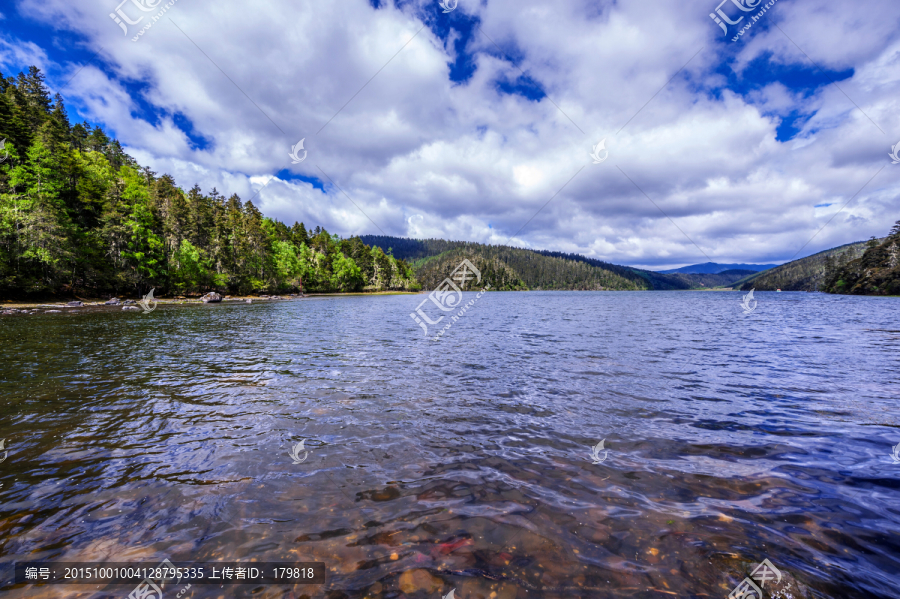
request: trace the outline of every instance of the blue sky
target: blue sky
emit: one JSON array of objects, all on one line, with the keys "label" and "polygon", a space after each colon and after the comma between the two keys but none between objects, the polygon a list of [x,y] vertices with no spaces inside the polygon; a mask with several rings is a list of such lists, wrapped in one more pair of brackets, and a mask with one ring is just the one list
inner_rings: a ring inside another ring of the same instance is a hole
[{"label": "blue sky", "polygon": [[[6,77],[36,63],[53,91],[62,90],[71,119],[102,125],[142,164],[173,175],[182,187],[199,186],[253,200],[265,214],[347,235],[368,233],[456,239],[574,252],[617,263],[658,269],[705,262],[775,263],[883,233],[900,217],[897,168],[887,154],[900,140],[900,7],[888,2],[773,2],[730,0],[720,8],[734,24],[725,35],[711,17],[717,3],[529,2],[460,1],[449,13],[435,2],[341,1],[332,4],[234,3],[146,0],[106,1],[14,0],[0,8],[0,68]],[[589,152],[602,138],[610,155],[595,165]],[[294,164],[288,152],[303,138],[308,157]],[[109,15],[117,10],[134,22],[125,34]],[[160,11],[165,11],[136,41],[131,38]],[[754,16],[759,18],[735,41],[731,40]]]}]

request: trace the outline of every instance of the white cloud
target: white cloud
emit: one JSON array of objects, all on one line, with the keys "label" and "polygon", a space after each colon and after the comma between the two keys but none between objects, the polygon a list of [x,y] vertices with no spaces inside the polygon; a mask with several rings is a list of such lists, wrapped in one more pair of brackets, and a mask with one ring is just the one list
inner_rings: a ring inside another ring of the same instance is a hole
[{"label": "white cloud", "polygon": [[[275,179],[253,200],[269,216],[321,225],[340,234],[379,233],[368,217],[388,234],[470,240],[578,252],[622,264],[673,266],[702,261],[767,262],[788,259],[881,167],[900,132],[900,43],[893,28],[900,8],[873,2],[806,5],[778,2],[740,42],[730,43],[707,15],[715,6],[708,1],[588,4],[575,0],[547,3],[462,1],[456,15],[410,5],[373,8],[364,0],[343,0],[333,3],[207,4],[179,1],[136,44],[108,17],[114,6],[106,0],[86,0],[75,6],[62,0],[24,0],[19,11],[53,26],[79,33],[106,63],[104,71],[90,64],[70,83],[65,95],[84,115],[108,125],[138,160],[158,172],[170,172],[180,184],[250,198],[274,173],[285,171],[326,182],[324,192],[303,181]],[[897,219],[898,170],[887,168],[806,248],[805,253],[883,233]],[[477,28],[466,49],[477,68],[465,83],[449,81],[460,25],[443,41],[425,24],[441,18],[455,24],[460,14],[478,16],[481,28],[550,95],[538,102],[498,92],[497,80],[514,81],[521,73]],[[828,70],[854,70],[851,78],[809,93],[778,83],[758,84],[744,96],[723,88],[731,56],[736,78],[754,77],[754,59],[815,75],[811,61]],[[31,61],[49,67],[44,51],[32,43],[7,37],[0,49],[0,61]],[[778,124],[792,114],[811,115],[794,141],[776,141]],[[211,145],[199,151],[175,124],[174,114],[182,114]],[[611,157],[601,165],[590,164],[590,147],[605,136]],[[303,137],[309,158],[294,166],[286,154]],[[329,184],[321,168],[351,199]],[[66,56],[46,49],[60,63]],[[534,217],[514,240],[508,238]]]}]

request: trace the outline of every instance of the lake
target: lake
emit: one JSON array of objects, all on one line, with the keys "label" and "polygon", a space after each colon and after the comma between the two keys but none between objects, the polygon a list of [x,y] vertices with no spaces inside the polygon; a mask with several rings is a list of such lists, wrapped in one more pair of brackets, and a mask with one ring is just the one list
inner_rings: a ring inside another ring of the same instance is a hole
[{"label": "lake", "polygon": [[485,294],[436,342],[409,316],[426,295],[325,297],[246,305],[161,306],[147,314],[111,308],[72,308],[63,313],[8,316],[0,320],[0,432],[8,456],[0,465],[0,585],[8,597],[126,597],[132,587],[11,585],[13,561],[213,562],[218,561],[325,562],[328,580],[322,585],[197,585],[166,588],[166,597],[440,597],[501,599],[555,597],[726,597],[766,559],[777,569],[781,596],[763,582],[767,596],[873,598],[900,597],[900,466],[890,455],[900,441],[900,299],[756,292],[757,307],[745,314],[739,292],[654,292],[493,292]]}]

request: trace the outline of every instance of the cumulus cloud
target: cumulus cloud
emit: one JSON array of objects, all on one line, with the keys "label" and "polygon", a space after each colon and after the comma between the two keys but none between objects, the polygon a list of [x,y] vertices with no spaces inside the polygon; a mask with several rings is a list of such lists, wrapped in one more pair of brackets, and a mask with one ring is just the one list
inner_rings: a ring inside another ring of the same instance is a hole
[{"label": "cumulus cloud", "polygon": [[[577,252],[609,261],[651,267],[677,266],[701,261],[774,262],[791,258],[888,161],[886,153],[900,134],[900,46],[894,26],[900,7],[865,1],[849,5],[832,0],[815,6],[780,1],[736,43],[708,18],[716,3],[703,1],[627,3],[461,1],[457,10],[444,15],[434,2],[371,5],[364,0],[317,3],[202,4],[179,0],[136,42],[122,32],[109,16],[116,6],[106,0],[24,0],[16,6],[21,15],[53,27],[97,55],[96,64],[68,64],[65,54],[7,34],[0,42],[2,64],[36,64],[70,74],[85,66],[65,90],[66,99],[82,116],[109,126],[137,160],[189,187],[193,184],[253,200],[268,216],[320,225],[343,235],[369,233],[471,240]],[[805,249],[803,254],[883,233],[897,217],[898,171],[886,167]],[[590,148],[604,137],[611,156],[601,164],[591,164]],[[303,137],[309,154],[301,164],[292,164],[287,152]],[[157,12],[141,12],[129,1],[121,9],[146,24]],[[471,64],[470,76],[456,81],[452,64]]]}]

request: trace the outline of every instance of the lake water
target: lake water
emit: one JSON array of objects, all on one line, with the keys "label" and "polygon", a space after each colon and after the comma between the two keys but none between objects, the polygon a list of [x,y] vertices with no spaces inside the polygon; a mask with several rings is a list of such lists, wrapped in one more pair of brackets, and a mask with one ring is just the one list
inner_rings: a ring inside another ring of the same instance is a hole
[{"label": "lake water", "polygon": [[[0,439],[6,439],[7,459],[0,464],[0,587],[8,597],[126,597],[131,587],[10,585],[12,561],[212,562],[216,561],[325,562],[329,575],[324,585],[206,586],[166,590],[166,596],[201,597],[442,597],[455,588],[455,599],[569,597],[725,597],[765,558],[792,584],[790,597],[900,597],[900,467],[890,456],[900,439],[900,299],[756,292],[757,308],[745,315],[738,292],[522,292],[485,294],[438,342],[427,337],[409,315],[425,296],[332,297],[249,305],[161,306],[149,314],[90,308],[0,319]],[[302,439],[307,460],[296,465],[288,454]]]}]

